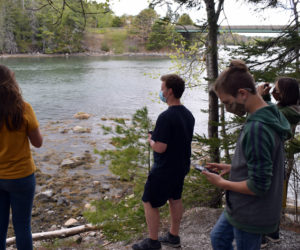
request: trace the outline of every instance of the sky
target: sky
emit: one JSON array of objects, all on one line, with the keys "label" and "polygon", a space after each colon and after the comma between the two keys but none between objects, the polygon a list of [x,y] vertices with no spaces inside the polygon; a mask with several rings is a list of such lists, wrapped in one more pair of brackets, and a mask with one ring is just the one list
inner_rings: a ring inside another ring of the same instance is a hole
[{"label": "sky", "polygon": [[[224,0],[224,9],[226,16],[222,15],[219,20],[219,25],[283,25],[287,23],[289,15],[281,10],[270,10],[259,13],[252,11],[255,9],[255,5],[246,4],[244,0]],[[142,10],[148,7],[148,0],[110,0],[111,4],[111,8],[118,17],[124,14],[131,15],[136,15]],[[206,18],[205,7],[201,11],[192,11],[184,10],[179,13],[188,13],[195,23],[199,20]],[[162,16],[164,16],[166,12],[166,7],[155,7],[156,12]],[[104,1],[98,0],[98,2],[103,2]]]}]

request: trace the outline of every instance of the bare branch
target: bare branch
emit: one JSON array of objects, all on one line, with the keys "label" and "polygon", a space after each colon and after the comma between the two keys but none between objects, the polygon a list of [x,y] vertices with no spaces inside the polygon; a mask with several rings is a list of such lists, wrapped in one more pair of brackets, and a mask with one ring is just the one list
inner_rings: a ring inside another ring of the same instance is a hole
[{"label": "bare branch", "polygon": [[224,0],[219,0],[218,6],[216,12],[216,18],[218,21],[219,17],[219,16],[221,12],[223,9],[224,4]]}]

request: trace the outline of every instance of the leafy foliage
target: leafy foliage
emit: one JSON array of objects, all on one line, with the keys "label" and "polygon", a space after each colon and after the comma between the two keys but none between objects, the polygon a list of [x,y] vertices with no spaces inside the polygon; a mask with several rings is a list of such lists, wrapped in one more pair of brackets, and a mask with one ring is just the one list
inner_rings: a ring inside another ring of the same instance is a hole
[{"label": "leafy foliage", "polygon": [[117,16],[115,16],[112,21],[112,27],[120,27],[124,26],[124,20],[121,20],[123,19]]},{"label": "leafy foliage", "polygon": [[[112,14],[107,7],[107,4],[101,4],[94,1],[90,2],[82,1],[64,1],[60,0],[44,1],[45,0],[29,1],[0,0],[0,28],[1,32],[0,41],[0,52],[5,53],[19,53],[38,52],[47,53],[67,53],[79,52],[83,50],[82,45],[82,41],[86,25],[93,27],[107,26],[111,26],[113,18]],[[87,13],[97,13],[92,15]]]},{"label": "leafy foliage", "polygon": [[91,222],[95,224],[100,223],[105,234],[110,240],[125,240],[136,235],[144,230],[145,224],[144,212],[141,200],[143,189],[150,163],[150,149],[147,142],[148,131],[151,130],[152,125],[148,115],[148,111],[146,107],[136,111],[130,124],[121,118],[114,119],[115,127],[102,126],[106,134],[112,134],[111,144],[114,146],[114,149],[101,151],[95,151],[102,156],[100,162],[103,164],[108,163],[111,171],[116,175],[120,176],[121,180],[131,183],[132,190],[132,194],[122,198],[121,200],[101,200],[94,203],[96,207],[96,212],[85,212],[85,217]]},{"label": "leafy foliage", "polygon": [[148,111],[145,106],[144,108],[137,110],[132,119],[131,124],[127,124],[125,120],[120,118],[114,120],[116,124],[115,128],[103,126],[103,128],[106,134],[113,133],[115,136],[111,140],[111,144],[116,148],[112,150],[106,150],[99,152],[102,158],[100,162],[104,164],[109,161],[110,165],[109,166],[110,170],[115,174],[121,177],[122,180],[128,181],[133,180],[136,176],[145,175],[149,166],[149,157],[150,149],[147,142],[147,138],[148,132],[152,127],[150,119],[148,117]]},{"label": "leafy foliage", "polygon": [[141,43],[144,44],[147,40],[151,31],[153,25],[158,16],[154,9],[148,8],[150,9],[145,9],[140,12],[133,20],[132,24],[129,31],[131,35]]},{"label": "leafy foliage", "polygon": [[194,24],[192,20],[188,14],[185,13],[183,14],[179,17],[179,19],[177,23],[179,25],[192,25]]},{"label": "leafy foliage", "polygon": [[288,10],[291,16],[289,22],[279,35],[272,37],[266,40],[261,40],[257,39],[255,43],[251,45],[247,45],[243,44],[238,50],[234,51],[234,55],[244,55],[240,58],[247,62],[257,81],[262,81],[273,82],[278,75],[283,76],[288,76],[298,78],[300,78],[300,29],[299,10],[300,4],[299,0],[283,2],[285,1],[263,0],[250,0],[248,1],[262,4],[266,8],[280,8],[285,11]]},{"label": "leafy foliage", "polygon": [[[251,45],[242,44],[238,50],[234,51],[234,55],[243,55],[241,58],[246,61],[249,67],[254,74],[256,80],[259,81],[273,82],[278,75],[284,75],[292,77],[299,78],[300,74],[299,66],[296,62],[296,60],[299,60],[300,37],[296,30],[293,28],[291,29],[287,29],[278,37],[273,38],[273,37],[266,40],[256,40],[255,44]],[[258,60],[258,58],[268,58],[265,60]]]},{"label": "leafy foliage", "polygon": [[148,50],[160,50],[164,48],[166,48],[171,49],[174,44],[179,42],[178,41],[182,38],[180,34],[176,33],[174,26],[169,23],[162,20],[156,20],[152,27],[151,33],[149,34],[149,38],[147,42],[146,47]]}]

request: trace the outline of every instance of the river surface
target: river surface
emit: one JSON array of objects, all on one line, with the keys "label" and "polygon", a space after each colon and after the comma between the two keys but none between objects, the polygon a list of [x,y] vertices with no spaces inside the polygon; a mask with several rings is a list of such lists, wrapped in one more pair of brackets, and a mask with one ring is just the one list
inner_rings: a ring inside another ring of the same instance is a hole
[{"label": "river surface", "polygon": [[[155,121],[160,112],[167,108],[166,104],[159,102],[158,93],[161,83],[158,77],[162,74],[170,73],[171,61],[167,59],[120,57],[114,57],[110,58],[104,57],[59,57],[55,58],[14,58],[0,59],[0,62],[8,66],[15,72],[16,78],[22,90],[25,100],[31,103],[41,124],[45,124],[50,121],[57,121],[68,120],[76,113],[80,111],[90,113],[97,117],[130,117],[138,109],[144,106],[148,107],[150,117]],[[196,132],[201,133],[207,133],[207,115],[200,112],[200,109],[207,108],[207,94],[202,89],[196,88],[186,90],[182,99],[184,105],[191,110],[196,118]]]},{"label": "river surface", "polygon": [[[0,63],[4,64],[13,70],[22,91],[24,99],[32,105],[39,121],[44,138],[44,146],[39,149],[33,149],[34,157],[39,169],[48,174],[56,174],[63,160],[73,157],[82,157],[87,150],[94,156],[93,152],[95,148],[102,150],[111,147],[108,136],[104,135],[101,125],[109,125],[113,122],[106,118],[131,118],[137,109],[147,106],[151,120],[154,124],[159,114],[166,109],[167,105],[159,101],[158,93],[161,87],[160,74],[174,73],[169,69],[172,65],[171,60],[159,58],[125,57],[61,57],[41,58],[36,57],[32,58],[0,58]],[[200,134],[207,133],[207,114],[199,110],[208,108],[207,95],[203,88],[186,89],[182,99],[183,104],[192,111],[196,119],[195,132]],[[97,176],[107,174],[107,167],[101,166],[98,162],[99,156],[96,156],[97,160],[92,168],[87,169],[83,167],[70,170],[70,174],[87,173]],[[79,120],[72,117],[79,111],[88,113],[92,115],[88,120]],[[76,126],[90,129],[90,133],[77,134],[72,130]]]}]

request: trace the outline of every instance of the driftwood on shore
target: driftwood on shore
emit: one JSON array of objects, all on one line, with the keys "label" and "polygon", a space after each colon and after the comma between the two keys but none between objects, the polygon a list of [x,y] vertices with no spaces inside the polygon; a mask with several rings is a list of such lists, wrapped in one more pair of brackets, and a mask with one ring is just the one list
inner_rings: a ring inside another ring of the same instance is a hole
[{"label": "driftwood on shore", "polygon": [[[39,240],[55,238],[63,238],[65,237],[74,235],[85,232],[99,229],[99,226],[94,226],[90,224],[85,224],[87,225],[83,225],[75,227],[69,228],[65,228],[58,230],[53,231],[36,233],[32,234],[32,238],[34,242],[34,240]],[[14,244],[16,239],[14,238],[16,237],[10,237],[12,238],[8,238],[6,241],[7,246]]]}]

